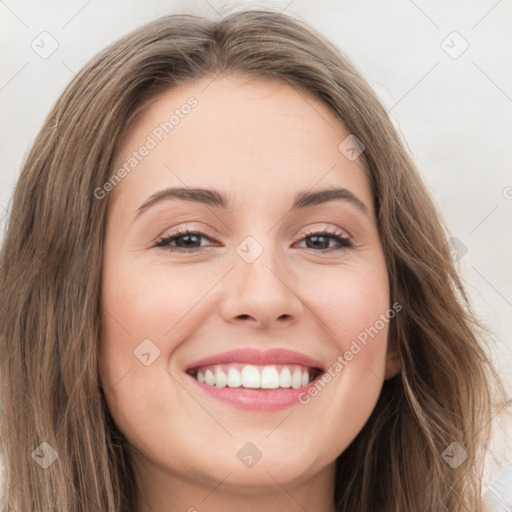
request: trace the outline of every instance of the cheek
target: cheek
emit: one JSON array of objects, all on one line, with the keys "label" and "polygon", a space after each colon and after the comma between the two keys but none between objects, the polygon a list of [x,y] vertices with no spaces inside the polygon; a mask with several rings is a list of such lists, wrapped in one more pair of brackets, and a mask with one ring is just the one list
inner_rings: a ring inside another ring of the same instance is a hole
[{"label": "cheek", "polygon": [[150,273],[133,272],[119,273],[110,273],[103,282],[102,307],[101,362],[119,377],[118,373],[132,367],[139,350],[146,349],[140,355],[149,352],[152,360],[160,351],[159,358],[170,348],[162,345],[162,339],[170,339],[166,335],[184,314],[182,297],[171,290],[168,283],[152,278]]},{"label": "cheek", "polygon": [[[320,326],[324,328],[327,336],[334,340],[338,350],[342,352],[349,349],[352,341],[360,335],[364,339],[364,332],[375,324],[390,308],[388,281],[385,268],[360,264],[356,266],[349,266],[337,268],[327,272],[321,269],[316,274],[311,274],[301,285],[302,299],[321,321]],[[379,332],[386,329],[379,322]]]},{"label": "cheek", "polygon": [[107,259],[105,263],[101,302],[102,306],[102,324],[98,356],[100,373],[103,387],[119,389],[118,382],[123,381],[123,387],[127,387],[128,382],[133,389],[154,388],[162,385],[159,380],[165,369],[169,369],[169,360],[179,344],[189,336],[201,321],[199,314],[205,315],[206,300],[201,303],[202,307],[196,307],[211,287],[211,271],[206,275],[200,270],[173,269],[165,265],[149,263],[143,265],[126,262],[114,265]]},{"label": "cheek", "polygon": [[154,278],[151,272],[108,267],[102,285],[102,326],[99,346],[98,361],[100,376],[108,408],[115,422],[129,441],[138,446],[154,438],[152,418],[169,415],[169,390],[173,385],[171,378],[165,371],[168,358],[175,348],[172,344],[175,337],[167,334],[186,312],[183,300],[169,287],[170,283]]},{"label": "cheek", "polygon": [[308,299],[308,306],[321,321],[319,324],[330,343],[330,359],[327,365],[328,372],[326,387],[330,389],[327,394],[321,393],[339,411],[357,411],[354,417],[360,414],[360,422],[364,422],[375,404],[384,378],[386,358],[389,323],[396,314],[391,308],[387,275],[384,264],[378,265],[361,265],[338,268],[330,275],[322,274],[311,280],[308,287],[303,288],[303,297]]},{"label": "cheek", "polygon": [[146,338],[153,339],[158,344],[173,337],[173,333],[181,327],[181,320],[191,312],[193,307],[205,292],[208,279],[199,271],[193,272],[189,270],[151,263],[135,264],[129,262],[114,269],[107,267],[104,273],[102,300],[104,310],[106,341],[120,337],[126,339],[130,338],[135,347],[137,343]]}]

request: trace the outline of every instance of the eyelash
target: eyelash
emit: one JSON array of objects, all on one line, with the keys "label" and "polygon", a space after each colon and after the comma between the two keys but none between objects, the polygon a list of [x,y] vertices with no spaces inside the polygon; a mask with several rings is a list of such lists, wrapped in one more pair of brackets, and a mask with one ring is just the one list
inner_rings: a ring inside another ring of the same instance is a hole
[{"label": "eyelash", "polygon": [[[209,239],[210,241],[214,241],[212,238],[201,232],[178,228],[177,230],[167,236],[161,238],[156,242],[155,247],[161,247],[172,252],[197,252],[205,247],[185,248],[170,246],[170,243],[183,236],[188,235],[194,235],[198,237],[203,237]],[[321,251],[327,251],[345,249],[349,249],[353,247],[351,240],[339,232],[330,232],[326,230],[321,231],[314,231],[306,233],[298,242],[300,242],[310,237],[317,236],[327,237],[336,240],[342,247],[334,248],[321,249]],[[311,250],[315,248],[307,248]]]}]

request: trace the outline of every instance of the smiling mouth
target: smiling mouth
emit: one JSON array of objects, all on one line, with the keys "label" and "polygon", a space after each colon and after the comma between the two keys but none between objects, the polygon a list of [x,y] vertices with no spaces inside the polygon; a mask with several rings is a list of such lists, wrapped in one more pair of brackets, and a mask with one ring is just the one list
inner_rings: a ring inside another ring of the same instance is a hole
[{"label": "smiling mouth", "polygon": [[228,363],[203,366],[189,369],[187,373],[193,377],[200,383],[213,388],[235,388],[268,391],[276,391],[290,389],[299,389],[306,386],[315,380],[323,371],[319,368],[310,367],[302,365],[292,364],[258,365],[239,363]]}]

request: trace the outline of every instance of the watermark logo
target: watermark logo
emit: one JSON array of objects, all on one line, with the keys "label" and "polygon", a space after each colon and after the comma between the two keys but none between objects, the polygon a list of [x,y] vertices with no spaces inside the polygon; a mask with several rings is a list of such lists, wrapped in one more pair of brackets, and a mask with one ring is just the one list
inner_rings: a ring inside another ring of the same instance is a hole
[{"label": "watermark logo", "polygon": [[51,34],[46,31],[42,31],[31,43],[31,47],[34,52],[41,58],[45,60],[49,58],[58,48],[59,44],[55,38]]},{"label": "watermark logo", "polygon": [[365,151],[365,146],[359,138],[352,134],[351,134],[341,142],[338,147],[339,151],[350,161],[354,161]]},{"label": "watermark logo", "polygon": [[253,263],[263,252],[263,248],[259,242],[252,236],[248,236],[236,247],[236,251],[239,256],[247,263]]},{"label": "watermark logo", "polygon": [[161,352],[157,345],[153,341],[149,339],[144,339],[135,349],[133,352],[135,356],[140,362],[146,366],[150,365],[159,357]]},{"label": "watermark logo", "polygon": [[262,452],[252,443],[248,441],[237,453],[237,457],[246,467],[251,468],[262,458]]},{"label": "watermark logo", "polygon": [[468,251],[468,247],[459,239],[457,237],[453,237],[449,240],[448,245],[453,262],[457,262],[465,256]]},{"label": "watermark logo", "polygon": [[469,44],[467,40],[457,31],[453,31],[442,41],[440,45],[447,55],[453,59],[457,59],[469,48]]},{"label": "watermark logo", "polygon": [[441,456],[453,469],[457,469],[459,467],[465,462],[468,457],[468,453],[461,445],[456,442],[453,442],[445,449]]},{"label": "watermark logo", "polygon": [[58,457],[57,451],[47,442],[42,442],[31,454],[31,456],[35,462],[44,469],[46,469],[52,465]]}]

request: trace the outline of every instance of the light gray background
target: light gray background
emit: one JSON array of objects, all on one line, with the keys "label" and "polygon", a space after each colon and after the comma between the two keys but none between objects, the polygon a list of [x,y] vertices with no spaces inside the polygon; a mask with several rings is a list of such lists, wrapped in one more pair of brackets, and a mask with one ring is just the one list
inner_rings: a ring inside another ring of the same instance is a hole
[{"label": "light gray background", "polygon": [[[493,331],[494,357],[512,395],[512,236],[512,2],[508,0],[460,1],[456,2],[408,0],[376,1],[336,1],[230,2],[208,1],[64,0],[30,1],[0,0],[1,56],[0,94],[2,155],[0,167],[0,228],[5,224],[10,198],[22,161],[49,110],[73,75],[98,51],[125,33],[161,15],[184,10],[219,17],[239,6],[272,7],[304,20],[327,36],[349,56],[381,98],[411,151],[451,232],[468,249],[458,262],[477,314]],[[39,54],[50,51],[52,43],[59,46],[50,56]]]}]

